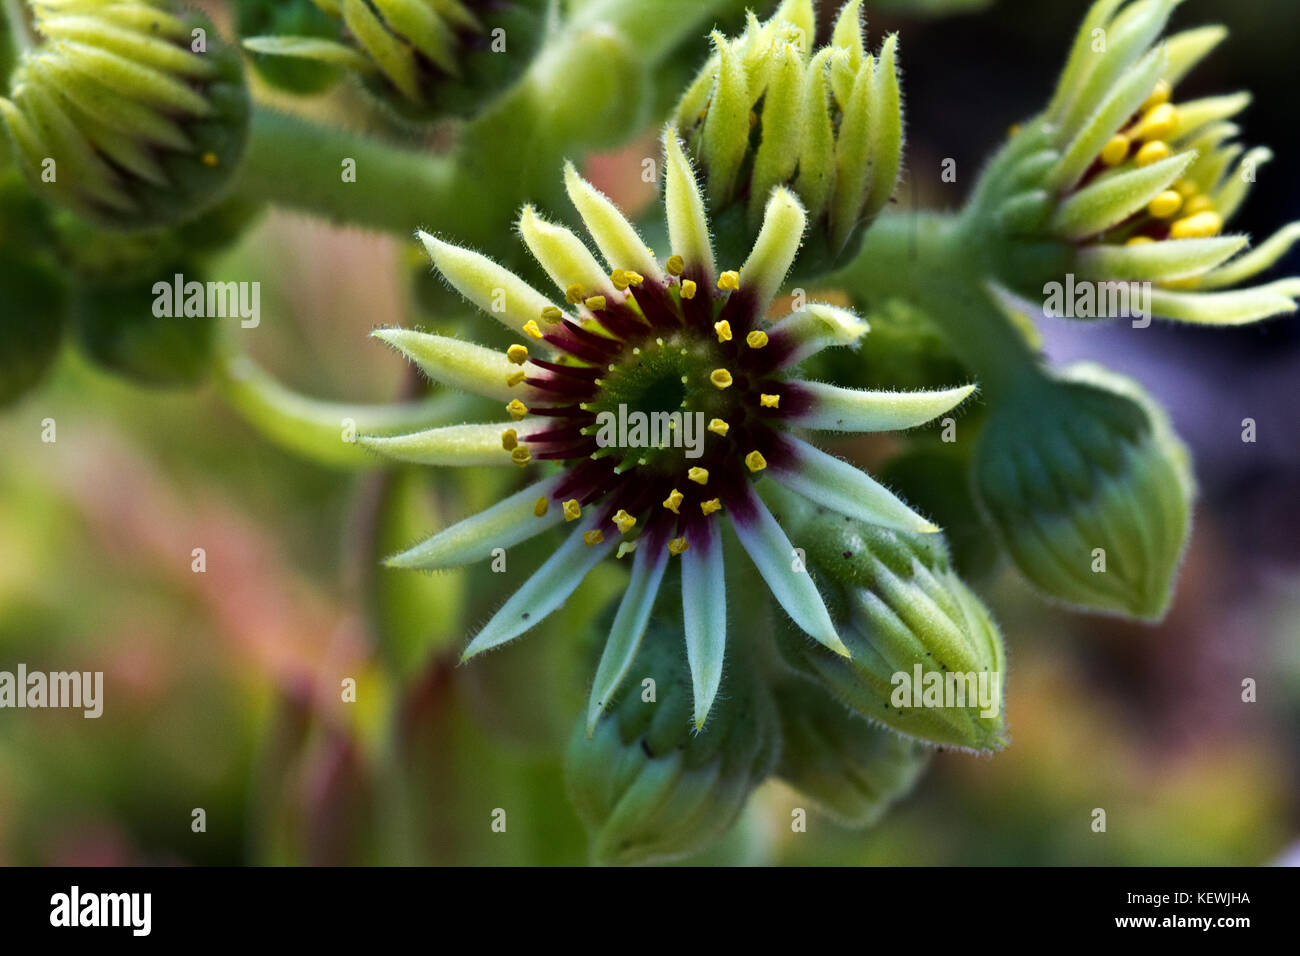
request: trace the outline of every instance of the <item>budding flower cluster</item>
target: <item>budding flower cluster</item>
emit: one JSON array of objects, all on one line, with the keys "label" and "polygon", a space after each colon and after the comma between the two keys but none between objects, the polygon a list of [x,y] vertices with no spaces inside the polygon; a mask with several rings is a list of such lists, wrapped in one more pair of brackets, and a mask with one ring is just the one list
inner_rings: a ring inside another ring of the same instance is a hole
[{"label": "budding flower cluster", "polygon": [[42,42],[24,52],[12,77],[9,98],[0,97],[0,110],[25,174],[34,187],[86,218],[110,228],[137,228],[172,224],[188,218],[215,201],[229,183],[242,157],[248,129],[249,100],[238,55],[221,44],[209,21],[196,13],[172,14],[156,2],[107,0],[33,0],[34,28]]},{"label": "budding flower cluster", "polygon": [[850,254],[853,240],[889,201],[899,174],[903,142],[900,93],[896,64],[897,36],[888,36],[877,57],[867,51],[860,0],[850,0],[839,13],[829,44],[813,52],[815,18],[811,0],[787,0],[769,20],[761,24],[751,13],[745,32],[735,40],[713,33],[715,52],[677,105],[676,124],[705,170],[709,203],[714,216],[725,218],[730,209],[738,225],[729,231],[747,238],[756,232],[766,200],[774,186],[790,187],[806,206],[811,226],[804,266],[822,268]]}]

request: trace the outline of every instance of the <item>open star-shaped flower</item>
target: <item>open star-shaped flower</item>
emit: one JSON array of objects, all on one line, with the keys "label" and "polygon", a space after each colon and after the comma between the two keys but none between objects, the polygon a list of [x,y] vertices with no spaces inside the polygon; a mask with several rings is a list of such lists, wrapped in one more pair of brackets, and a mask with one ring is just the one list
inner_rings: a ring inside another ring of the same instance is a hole
[{"label": "open star-shaped flower", "polygon": [[726,518],[773,594],[799,629],[847,657],[814,579],[798,565],[790,540],[756,492],[758,482],[771,479],[822,506],[874,524],[916,533],[939,530],[859,469],[819,450],[795,433],[803,429],[854,432],[906,429],[925,423],[961,403],[975,387],[908,393],[857,390],[797,379],[791,370],[824,347],[855,345],[868,327],[858,316],[828,304],[810,304],[772,323],[764,318],[798,251],[807,220],[804,207],[785,187],[773,188],[749,258],[737,270],[716,271],[709,227],[696,177],[671,126],[665,133],[665,211],[672,254],[661,263],[614,204],[568,166],[567,192],[609,268],[605,270],[579,236],[525,208],[518,223],[523,240],[564,295],[553,301],[489,258],[420,233],[436,268],[456,290],[521,336],[504,354],[462,340],[402,330],[376,331],[438,382],[502,401],[504,422],[441,427],[402,436],[362,439],[368,447],[396,459],[435,465],[542,465],[554,471],[504,500],[388,560],[391,566],[438,570],[484,559],[559,524],[572,524],[572,534],[473,637],[466,659],[523,634],[565,602],[590,569],[609,554],[633,555],[631,576],[598,667],[587,718],[593,726],[633,662],[670,559],[680,556],[683,617],[697,728],[704,724],[720,682],[726,635],[726,588],[720,522]]}]

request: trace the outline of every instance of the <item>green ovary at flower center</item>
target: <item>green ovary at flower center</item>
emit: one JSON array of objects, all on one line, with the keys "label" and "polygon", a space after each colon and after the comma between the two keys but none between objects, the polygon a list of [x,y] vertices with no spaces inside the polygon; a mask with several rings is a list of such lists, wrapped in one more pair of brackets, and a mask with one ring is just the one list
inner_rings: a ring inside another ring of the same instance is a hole
[{"label": "green ovary at flower center", "polygon": [[732,417],[738,404],[736,390],[717,386],[710,375],[725,362],[715,343],[698,341],[681,332],[670,336],[648,336],[634,347],[599,380],[600,394],[584,406],[598,418],[586,431],[595,438],[600,449],[596,456],[615,455],[622,459],[621,470],[634,466],[660,471],[680,471],[684,459],[697,459],[703,454],[710,421]]}]

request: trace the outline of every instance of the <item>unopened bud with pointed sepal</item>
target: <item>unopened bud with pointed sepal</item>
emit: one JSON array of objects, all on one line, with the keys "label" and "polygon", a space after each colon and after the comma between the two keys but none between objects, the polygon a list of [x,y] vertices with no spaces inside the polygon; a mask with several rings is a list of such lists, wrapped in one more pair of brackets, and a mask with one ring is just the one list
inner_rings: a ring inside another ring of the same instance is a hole
[{"label": "unopened bud with pointed sepal", "polygon": [[783,742],[776,775],[847,826],[864,827],[875,824],[895,802],[908,794],[926,767],[931,751],[925,745],[870,723],[845,708],[817,683],[795,675],[773,688],[781,720]]},{"label": "unopened bud with pointed sepal", "polygon": [[600,715],[589,736],[585,717],[575,726],[566,761],[566,777],[571,800],[590,833],[593,860],[607,865],[658,862],[680,858],[703,850],[730,829],[754,788],[770,774],[778,745],[777,717],[769,693],[743,654],[732,655],[707,726],[701,733],[695,730],[692,680],[689,665],[681,649],[681,631],[664,624],[652,626],[630,670],[631,677],[614,703]]},{"label": "unopened bud with pointed sepal", "polygon": [[773,508],[792,529],[791,541],[806,554],[806,566],[791,573],[813,574],[828,593],[828,607],[849,657],[825,653],[790,631],[779,632],[779,642],[788,661],[861,716],[929,744],[979,751],[995,751],[1006,744],[1003,701],[1005,666],[1002,638],[987,609],[952,571],[942,535],[896,531],[857,521],[774,488],[768,490]]},{"label": "unopened bud with pointed sepal", "polygon": [[[358,76],[368,91],[400,117],[422,122],[446,115],[472,116],[521,74],[546,34],[544,0],[312,0],[313,5],[333,19],[333,30],[322,30],[317,18],[301,15],[294,20],[277,13],[267,34],[245,38],[244,46],[266,60],[281,57]],[[251,23],[265,20],[260,0],[242,0]]]},{"label": "unopened bud with pointed sepal", "polygon": [[675,122],[707,174],[708,198],[714,217],[735,226],[717,231],[720,245],[733,233],[738,244],[750,240],[757,230],[767,198],[776,185],[791,188],[807,208],[810,227],[800,261],[801,274],[816,275],[851,257],[862,230],[890,200],[900,171],[903,140],[901,97],[896,63],[897,36],[887,36],[877,56],[867,52],[860,0],[846,2],[836,19],[829,44],[813,50],[815,24],[812,0],[787,0],[768,21],[760,23],[751,13],[745,32],[733,40],[713,34],[714,54],[679,101]]},{"label": "unopened bud with pointed sepal", "polygon": [[241,160],[247,138],[249,99],[239,55],[221,42],[210,21],[198,13],[147,0],[120,3],[97,0],[42,0],[31,5],[37,44],[23,53],[11,78],[8,98],[0,97],[0,113],[15,148],[14,153],[34,190],[102,226],[115,229],[148,228],[184,221],[216,201],[229,184]]},{"label": "unopened bud with pointed sepal", "polygon": [[1175,435],[1163,411],[1132,381],[1091,364],[1068,368],[1060,378],[1045,381],[1032,393],[1002,404],[989,419],[976,452],[975,481],[980,502],[1023,575],[1047,596],[1090,610],[1150,620],[1160,620],[1167,608],[1188,535],[1193,486],[1187,450]]}]

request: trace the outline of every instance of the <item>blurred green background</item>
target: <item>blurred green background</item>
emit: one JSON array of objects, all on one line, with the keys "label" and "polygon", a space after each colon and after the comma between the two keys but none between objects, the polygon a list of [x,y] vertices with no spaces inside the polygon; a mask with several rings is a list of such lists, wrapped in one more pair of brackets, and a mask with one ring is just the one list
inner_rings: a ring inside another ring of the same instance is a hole
[{"label": "blurred green background", "polygon": [[[75,711],[0,711],[0,864],[427,863],[564,864],[585,862],[585,836],[565,797],[559,758],[582,696],[590,616],[621,584],[616,570],[595,576],[563,612],[506,650],[458,668],[455,655],[500,593],[480,586],[484,568],[433,577],[378,569],[377,557],[491,498],[481,479],[431,483],[423,472],[354,472],[315,466],[267,444],[212,392],[139,388],[66,353],[50,380],[0,419],[0,669],[104,671],[105,716],[88,721]],[[1061,360],[1092,356],[1139,377],[1168,407],[1194,454],[1203,491],[1174,609],[1158,628],[1078,615],[1045,605],[1004,568],[977,583],[1000,621],[1008,647],[1010,748],[992,758],[940,753],[914,793],[870,831],[850,832],[813,813],[806,834],[790,831],[798,795],[776,784],[762,788],[732,836],[697,863],[876,864],[1269,864],[1300,852],[1300,445],[1300,333],[1285,319],[1240,331],[1162,329],[1139,337],[1118,329],[1045,329],[1049,354]],[[421,312],[434,284],[413,245],[270,211],[213,268],[213,278],[263,276],[261,326],[225,331],[282,380],[306,394],[380,403],[410,393],[407,364],[365,336],[373,326],[461,319]],[[902,202],[956,207],[984,155],[1047,96],[1083,3],[1002,0],[981,11],[934,19],[867,4],[871,37],[901,29],[909,143]],[[1233,35],[1193,80],[1194,93],[1252,89],[1244,141],[1268,143],[1279,158],[1263,171],[1241,223],[1257,237],[1300,215],[1294,95],[1300,3],[1188,0],[1175,23],[1225,22]],[[654,151],[648,138],[588,162],[586,172],[626,205],[647,202],[638,159]],[[1259,443],[1242,444],[1228,425],[1250,415],[1259,422]],[[939,182],[942,158],[958,159],[958,183]],[[1258,682],[1258,703],[1242,703],[1242,679]],[[1106,810],[1107,832],[1092,832],[1093,808]],[[506,833],[491,830],[494,809],[507,810]],[[206,810],[206,832],[191,830],[193,809]],[[341,683],[356,680],[357,702],[342,700]],[[192,571],[193,548],[205,549],[206,571]],[[47,418],[58,428],[55,443],[41,441]]]}]

